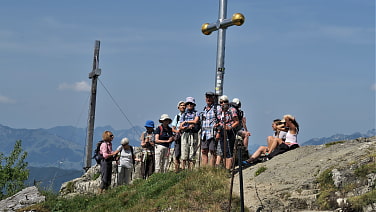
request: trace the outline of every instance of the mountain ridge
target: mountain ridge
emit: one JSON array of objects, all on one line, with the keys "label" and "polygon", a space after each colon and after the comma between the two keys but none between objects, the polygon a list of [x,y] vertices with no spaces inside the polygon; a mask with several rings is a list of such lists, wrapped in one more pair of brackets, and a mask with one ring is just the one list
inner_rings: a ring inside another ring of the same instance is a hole
[{"label": "mountain ridge", "polygon": [[[14,144],[17,140],[22,140],[22,147],[28,154],[26,160],[29,164],[29,166],[38,167],[59,167],[63,169],[74,169],[81,170],[83,166],[84,156],[85,152],[86,138],[87,133],[85,128],[79,128],[71,126],[58,126],[47,129],[40,128],[38,129],[17,129],[6,126],[0,124],[0,135],[2,138],[0,141],[0,146],[2,146],[2,151],[6,154],[13,150]],[[136,126],[126,130],[116,130],[109,126],[101,126],[94,129],[93,149],[97,141],[101,140],[101,135],[104,130],[110,130],[115,134],[114,147],[116,148],[122,137],[129,137],[131,146],[140,146],[139,136],[144,130],[144,127]],[[336,134],[330,137],[314,138],[302,143],[302,145],[318,145],[338,140],[349,140],[361,137],[370,137],[376,135],[376,129],[366,131],[368,133],[354,133],[350,135]],[[250,143],[249,148],[250,153],[254,152],[260,145]]]}]

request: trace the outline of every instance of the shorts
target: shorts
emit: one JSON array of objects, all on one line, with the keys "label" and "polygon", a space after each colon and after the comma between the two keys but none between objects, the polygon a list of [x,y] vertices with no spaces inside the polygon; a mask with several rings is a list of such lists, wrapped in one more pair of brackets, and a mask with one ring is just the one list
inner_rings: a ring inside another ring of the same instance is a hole
[{"label": "shorts", "polygon": [[202,140],[201,143],[201,148],[202,150],[207,149],[209,149],[209,151],[216,151],[217,143],[219,142],[215,141],[214,137],[212,138],[211,138],[207,140]]},{"label": "shorts", "polygon": [[180,159],[181,153],[181,146],[180,141],[178,142],[175,141],[174,149],[174,153],[175,159]]}]

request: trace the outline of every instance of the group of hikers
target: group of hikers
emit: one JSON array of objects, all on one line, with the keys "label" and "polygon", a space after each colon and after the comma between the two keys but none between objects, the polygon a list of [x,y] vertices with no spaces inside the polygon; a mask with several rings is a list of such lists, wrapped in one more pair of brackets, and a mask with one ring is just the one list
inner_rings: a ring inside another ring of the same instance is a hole
[{"label": "group of hikers", "polygon": [[[136,157],[131,146],[130,147],[128,138],[123,138],[119,147],[114,152],[112,146],[113,134],[109,131],[105,131],[102,136],[103,141],[98,146],[98,151],[101,158],[97,161],[101,167],[101,179],[100,192],[108,188],[111,183],[112,161],[117,157],[118,171],[118,185],[130,183],[131,175],[135,160],[141,162],[141,175],[145,180],[154,173],[164,173],[169,170],[170,165],[174,164],[175,173],[187,169],[194,169],[199,155],[201,164],[212,166],[223,167],[230,173],[233,167],[234,161],[234,153],[235,145],[239,146],[248,152],[248,139],[251,134],[248,130],[246,124],[246,119],[241,108],[241,103],[239,99],[235,98],[230,102],[228,97],[225,95],[220,96],[217,102],[216,95],[212,92],[205,92],[205,98],[206,104],[202,111],[198,112],[196,108],[195,98],[191,97],[187,97],[184,101],[179,101],[177,105],[178,112],[172,120],[168,114],[161,114],[159,121],[160,125],[156,127],[153,120],[147,120],[144,126],[145,130],[140,137],[142,150],[141,157]],[[297,140],[297,134],[299,130],[299,126],[294,117],[290,115],[285,115],[282,120],[278,119],[273,121],[272,127],[275,132],[274,135],[267,138],[267,146],[262,146],[246,160],[242,162],[245,166],[256,162],[261,155],[265,156],[269,158],[288,149],[292,149],[298,147]],[[171,143],[175,143],[172,153],[170,151]],[[171,153],[174,161],[169,161]],[[200,147],[201,152],[197,153]]]}]

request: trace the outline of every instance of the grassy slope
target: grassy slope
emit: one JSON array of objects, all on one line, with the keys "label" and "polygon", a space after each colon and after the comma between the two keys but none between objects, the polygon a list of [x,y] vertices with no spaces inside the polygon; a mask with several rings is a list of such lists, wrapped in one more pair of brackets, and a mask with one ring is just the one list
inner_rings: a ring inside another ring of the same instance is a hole
[{"label": "grassy slope", "polygon": [[[69,199],[62,199],[50,194],[47,197],[47,202],[27,208],[28,210],[35,209],[38,211],[108,211],[114,212],[119,211],[213,211],[227,211],[229,199],[229,180],[226,176],[226,171],[219,169],[202,168],[194,171],[184,171],[177,174],[171,172],[164,174],[155,174],[146,180],[137,179],[131,186],[121,186],[111,190],[106,193],[101,195],[83,196],[79,196]],[[240,202],[238,196],[232,199],[232,211],[240,211]]]}]

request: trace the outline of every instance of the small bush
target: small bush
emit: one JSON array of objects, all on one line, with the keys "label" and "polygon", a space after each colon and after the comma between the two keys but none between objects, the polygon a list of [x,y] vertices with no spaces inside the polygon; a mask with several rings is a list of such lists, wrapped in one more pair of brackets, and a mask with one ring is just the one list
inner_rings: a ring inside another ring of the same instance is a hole
[{"label": "small bush", "polygon": [[326,210],[331,209],[335,209],[336,204],[334,196],[335,191],[336,191],[332,177],[332,169],[328,169],[318,176],[317,181],[319,183],[320,191],[317,200],[316,200],[320,208]]},{"label": "small bush", "polygon": [[349,201],[351,205],[351,207],[357,211],[362,211],[364,207],[371,204],[375,202],[376,198],[376,193],[373,189],[372,191],[366,193],[360,196],[357,196],[349,198]]},{"label": "small bush", "polygon": [[267,170],[267,167],[263,166],[262,166],[259,168],[258,169],[255,173],[255,177],[259,175]]},{"label": "small bush", "polygon": [[344,143],[347,141],[337,141],[333,142],[327,143],[326,142],[325,147],[327,147],[338,144]]},{"label": "small bush", "polygon": [[376,163],[374,162],[370,162],[372,163],[365,164],[357,168],[354,172],[355,175],[360,178],[365,178],[368,174],[372,173],[376,173]]}]

